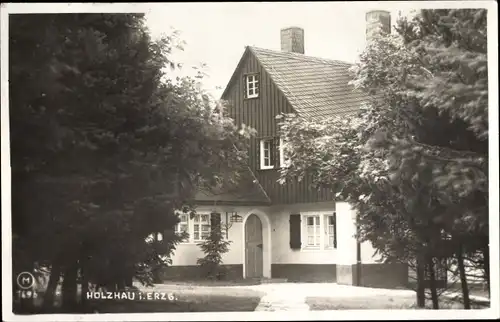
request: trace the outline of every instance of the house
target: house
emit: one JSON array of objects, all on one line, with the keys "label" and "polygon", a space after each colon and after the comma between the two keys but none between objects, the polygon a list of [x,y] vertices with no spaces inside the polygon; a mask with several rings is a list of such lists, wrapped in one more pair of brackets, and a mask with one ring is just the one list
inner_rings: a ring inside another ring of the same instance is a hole
[{"label": "house", "polygon": [[[347,203],[335,201],[334,192],[311,188],[309,179],[281,184],[277,182],[280,167],[285,166],[286,158],[282,152],[276,116],[282,113],[295,113],[315,119],[340,113],[347,114],[357,110],[367,97],[356,90],[350,85],[349,63],[305,55],[304,30],[298,27],[281,29],[281,52],[253,47],[246,48],[222,96],[229,104],[227,111],[237,124],[245,124],[257,130],[258,134],[251,142],[246,184],[242,184],[240,191],[212,194],[200,191],[196,197],[198,215],[192,219],[184,214],[176,230],[189,232],[190,238],[178,246],[171,266],[165,272],[165,278],[195,277],[200,275],[195,261],[203,255],[196,243],[209,234],[211,215],[218,217],[231,243],[229,252],[222,257],[232,277],[286,279],[290,281],[328,281],[344,284],[387,287],[405,286],[408,281],[408,269],[405,265],[380,264],[374,256],[374,250],[369,243],[358,243],[354,236],[356,228],[355,213]],[[391,27],[389,12],[373,11],[367,14],[367,36],[371,37],[379,22],[386,31]]]}]

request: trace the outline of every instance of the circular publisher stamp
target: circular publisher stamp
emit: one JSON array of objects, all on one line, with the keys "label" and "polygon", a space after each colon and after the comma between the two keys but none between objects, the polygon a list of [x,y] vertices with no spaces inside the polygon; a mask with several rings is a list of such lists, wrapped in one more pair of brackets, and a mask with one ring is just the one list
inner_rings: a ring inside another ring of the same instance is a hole
[{"label": "circular publisher stamp", "polygon": [[28,272],[20,272],[22,273],[18,274],[16,281],[19,288],[26,290],[29,289],[33,288],[35,284],[35,279],[34,275]]}]

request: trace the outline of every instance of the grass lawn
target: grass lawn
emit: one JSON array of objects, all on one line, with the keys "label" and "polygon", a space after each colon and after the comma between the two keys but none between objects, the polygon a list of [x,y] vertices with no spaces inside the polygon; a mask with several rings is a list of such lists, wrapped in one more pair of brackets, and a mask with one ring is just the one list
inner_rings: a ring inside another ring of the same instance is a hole
[{"label": "grass lawn", "polygon": [[[341,298],[319,297],[310,297],[306,298],[306,304],[310,306],[310,310],[340,310],[371,309],[416,309],[416,296],[395,296],[381,295],[374,297],[361,297]],[[440,300],[440,309],[463,309],[463,305],[459,301],[445,300]],[[487,306],[480,304],[474,304],[472,308],[477,309],[486,308]],[[428,308],[432,308],[430,300],[426,305]]]}]

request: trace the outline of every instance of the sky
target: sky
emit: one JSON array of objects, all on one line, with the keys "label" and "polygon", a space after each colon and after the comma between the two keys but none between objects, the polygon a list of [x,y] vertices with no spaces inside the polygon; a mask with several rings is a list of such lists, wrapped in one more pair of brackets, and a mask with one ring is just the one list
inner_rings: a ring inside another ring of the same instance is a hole
[{"label": "sky", "polygon": [[[183,64],[183,69],[174,75],[194,75],[195,70],[190,67],[205,63],[208,76],[203,82],[203,87],[218,99],[221,95],[240,59],[247,45],[276,50],[280,50],[280,28],[298,26],[304,29],[305,39],[305,55],[354,62],[365,45],[365,14],[371,7],[365,3],[359,6],[354,3],[326,2],[274,2],[220,3],[164,3],[156,5],[146,14],[147,24],[154,38],[164,33],[169,35],[174,29],[180,31],[180,38],[186,43],[183,51],[177,51],[170,57],[175,61]],[[378,6],[373,8],[391,11],[392,23],[400,13],[407,14],[407,8],[382,7]]]}]

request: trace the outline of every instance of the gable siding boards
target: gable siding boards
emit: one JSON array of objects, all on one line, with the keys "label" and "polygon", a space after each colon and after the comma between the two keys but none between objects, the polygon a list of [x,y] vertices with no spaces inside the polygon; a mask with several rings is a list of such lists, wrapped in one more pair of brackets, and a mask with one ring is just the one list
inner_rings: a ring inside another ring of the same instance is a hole
[{"label": "gable siding boards", "polygon": [[[264,189],[274,204],[287,204],[326,201],[333,200],[333,194],[325,191],[318,191],[310,186],[311,182],[309,176],[299,183],[296,179],[281,186],[277,181],[279,177],[278,169],[260,170],[260,139],[266,137],[278,137],[278,129],[276,116],[282,113],[291,113],[295,111],[282,92],[276,85],[268,73],[259,62],[253,53],[249,52],[241,63],[239,71],[230,85],[223,98],[229,101],[229,114],[238,125],[245,124],[257,130],[257,137],[250,140],[249,165]],[[245,74],[259,73],[259,97],[254,99],[245,99],[244,91],[245,87]],[[275,163],[279,162],[279,158],[275,158]]]}]

